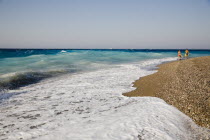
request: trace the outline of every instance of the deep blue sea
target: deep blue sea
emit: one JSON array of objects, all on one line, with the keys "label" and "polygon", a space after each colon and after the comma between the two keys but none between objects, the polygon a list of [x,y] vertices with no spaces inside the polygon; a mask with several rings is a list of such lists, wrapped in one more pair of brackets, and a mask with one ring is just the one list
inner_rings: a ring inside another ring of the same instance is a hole
[{"label": "deep blue sea", "polygon": [[[88,50],[79,50],[45,49],[0,49],[0,88],[14,89],[18,87],[34,83],[46,78],[56,76],[67,73],[74,73],[90,71],[110,67],[119,64],[133,63],[146,60],[167,58],[170,57],[177,57],[177,50],[135,50],[131,49],[123,50],[105,50],[96,49]],[[190,50],[190,57],[206,56],[210,55],[210,50]],[[182,50],[183,56],[184,54],[184,50]]]}]

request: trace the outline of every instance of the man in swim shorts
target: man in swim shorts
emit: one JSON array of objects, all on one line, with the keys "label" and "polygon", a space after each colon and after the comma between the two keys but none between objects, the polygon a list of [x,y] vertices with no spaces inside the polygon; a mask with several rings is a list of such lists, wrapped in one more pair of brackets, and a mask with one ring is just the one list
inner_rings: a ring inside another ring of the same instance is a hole
[{"label": "man in swim shorts", "polygon": [[189,54],[189,50],[185,50],[185,58],[188,58]]}]

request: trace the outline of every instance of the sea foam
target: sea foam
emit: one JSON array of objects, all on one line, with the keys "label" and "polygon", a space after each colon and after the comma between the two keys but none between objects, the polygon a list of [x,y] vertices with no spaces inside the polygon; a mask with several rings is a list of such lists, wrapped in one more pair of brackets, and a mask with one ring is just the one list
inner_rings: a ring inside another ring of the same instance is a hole
[{"label": "sea foam", "polygon": [[163,100],[153,97],[126,97],[121,94],[133,90],[132,83],[134,81],[141,77],[154,73],[154,70],[143,69],[143,68],[159,64],[163,62],[176,60],[176,58],[167,58],[165,59],[159,59],[149,60],[131,64],[121,64],[111,68],[102,69],[94,71],[71,75],[65,75],[45,80],[39,83],[22,88],[18,90],[8,91],[15,94],[18,94],[4,101],[0,107],[1,110],[0,115],[1,125],[0,134],[2,138],[15,139],[30,139],[47,140],[51,139],[58,140],[117,140],[135,140],[144,139],[149,140],[153,139],[158,140],[169,140],[178,139],[183,140],[196,138],[195,130],[199,128],[191,119],[171,105],[166,104]]}]

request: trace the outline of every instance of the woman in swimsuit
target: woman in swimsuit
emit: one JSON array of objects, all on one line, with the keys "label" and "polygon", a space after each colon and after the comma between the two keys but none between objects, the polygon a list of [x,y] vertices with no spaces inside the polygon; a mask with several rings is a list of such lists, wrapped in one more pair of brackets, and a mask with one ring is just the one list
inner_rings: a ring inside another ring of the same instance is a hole
[{"label": "woman in swimsuit", "polygon": [[178,60],[181,60],[182,58],[181,51],[179,49],[178,54]]}]

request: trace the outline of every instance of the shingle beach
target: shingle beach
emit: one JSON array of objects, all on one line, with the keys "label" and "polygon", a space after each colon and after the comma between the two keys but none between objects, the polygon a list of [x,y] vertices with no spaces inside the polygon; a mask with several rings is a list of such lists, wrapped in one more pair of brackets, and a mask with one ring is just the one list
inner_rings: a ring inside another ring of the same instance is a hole
[{"label": "shingle beach", "polygon": [[143,77],[133,83],[135,88],[137,89],[128,93],[124,93],[123,95],[131,97],[132,96],[152,96],[160,98],[179,109],[181,111],[190,117],[199,125],[203,127],[210,128],[210,56],[205,56],[207,57],[202,57],[194,58],[162,64],[157,67],[159,67],[158,72],[154,73],[154,74]]}]

